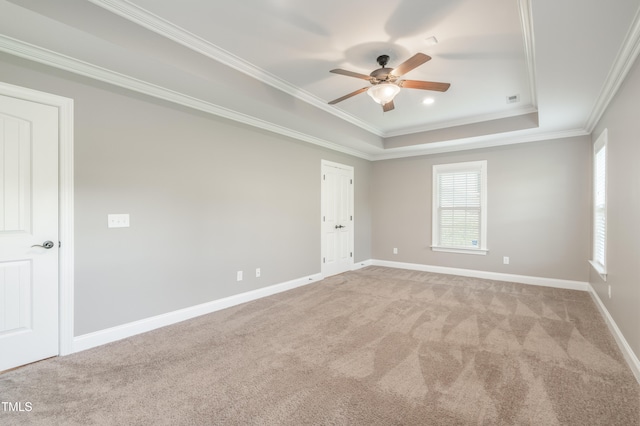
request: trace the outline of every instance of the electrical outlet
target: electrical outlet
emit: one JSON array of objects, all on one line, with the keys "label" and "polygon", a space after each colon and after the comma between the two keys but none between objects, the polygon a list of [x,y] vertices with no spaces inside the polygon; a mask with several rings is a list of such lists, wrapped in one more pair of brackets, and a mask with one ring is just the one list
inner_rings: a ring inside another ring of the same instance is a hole
[{"label": "electrical outlet", "polygon": [[612,296],[611,295],[611,285],[608,285],[608,296],[610,300]]},{"label": "electrical outlet", "polygon": [[258,278],[261,276],[261,270],[260,268],[256,268],[255,276]]},{"label": "electrical outlet", "polygon": [[503,259],[503,264],[508,265],[510,261],[509,257],[508,256],[504,256]]},{"label": "electrical outlet", "polygon": [[237,281],[242,281],[243,279],[243,271],[237,271]]},{"label": "electrical outlet", "polygon": [[398,254],[398,248],[393,248],[393,254]]},{"label": "electrical outlet", "polygon": [[129,214],[108,214],[108,227],[111,228],[129,227],[130,223]]}]

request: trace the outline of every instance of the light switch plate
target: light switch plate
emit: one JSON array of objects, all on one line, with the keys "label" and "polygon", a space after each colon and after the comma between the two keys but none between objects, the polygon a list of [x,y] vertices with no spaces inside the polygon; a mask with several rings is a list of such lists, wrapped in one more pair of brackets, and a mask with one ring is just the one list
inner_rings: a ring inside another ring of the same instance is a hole
[{"label": "light switch plate", "polygon": [[130,227],[130,221],[129,214],[108,214],[108,227],[113,228]]}]

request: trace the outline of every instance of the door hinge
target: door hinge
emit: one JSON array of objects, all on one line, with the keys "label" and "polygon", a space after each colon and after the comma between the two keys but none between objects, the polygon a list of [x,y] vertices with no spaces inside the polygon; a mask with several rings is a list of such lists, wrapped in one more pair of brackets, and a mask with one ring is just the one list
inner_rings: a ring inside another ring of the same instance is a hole
[{"label": "door hinge", "polygon": [[351,257],[353,257],[353,253],[351,251],[350,256]]},{"label": "door hinge", "polygon": [[323,216],[323,222],[326,222],[326,218],[327,217]]},{"label": "door hinge", "polygon": [[323,180],[326,180],[326,175],[323,175]]},{"label": "door hinge", "polygon": [[323,258],[323,263],[326,263],[324,256]]},{"label": "door hinge", "polygon": [[61,241],[59,241],[59,249],[61,246]]},{"label": "door hinge", "polygon": [[353,216],[350,216],[350,220],[353,221]]},{"label": "door hinge", "polygon": [[350,179],[350,184],[353,184],[353,179]]}]

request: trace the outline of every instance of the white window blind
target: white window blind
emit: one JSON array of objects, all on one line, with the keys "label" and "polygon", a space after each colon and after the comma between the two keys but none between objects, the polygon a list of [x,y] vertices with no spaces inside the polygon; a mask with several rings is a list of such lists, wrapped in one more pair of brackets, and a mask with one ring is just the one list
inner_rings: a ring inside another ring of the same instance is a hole
[{"label": "white window blind", "polygon": [[607,152],[606,145],[607,134],[606,129],[594,144],[594,184],[593,207],[594,216],[593,219],[593,259],[591,263],[604,279],[606,276],[606,268],[607,206],[606,179]]},{"label": "white window blind", "polygon": [[434,250],[473,252],[480,254],[486,254],[486,161],[459,163],[434,166],[434,182],[433,237],[432,246]]}]

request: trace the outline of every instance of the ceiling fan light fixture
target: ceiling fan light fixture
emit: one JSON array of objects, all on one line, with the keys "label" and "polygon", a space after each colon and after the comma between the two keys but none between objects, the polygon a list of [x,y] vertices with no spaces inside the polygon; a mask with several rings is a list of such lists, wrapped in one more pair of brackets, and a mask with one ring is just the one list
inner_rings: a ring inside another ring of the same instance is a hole
[{"label": "ceiling fan light fixture", "polygon": [[398,85],[391,83],[381,83],[371,87],[367,90],[367,94],[376,102],[382,105],[384,105],[393,100],[396,95],[400,92],[400,88]]}]

